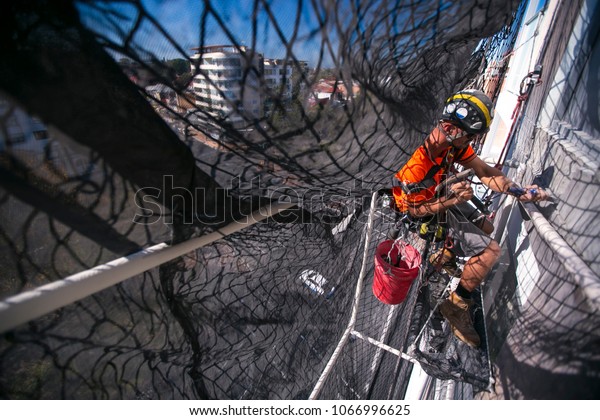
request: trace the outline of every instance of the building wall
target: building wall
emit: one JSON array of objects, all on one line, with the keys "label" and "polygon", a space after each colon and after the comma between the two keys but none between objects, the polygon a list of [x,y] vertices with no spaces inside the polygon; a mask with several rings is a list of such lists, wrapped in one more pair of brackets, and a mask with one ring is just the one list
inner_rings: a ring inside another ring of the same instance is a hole
[{"label": "building wall", "polygon": [[88,175],[94,171],[98,171],[98,167],[87,149],[70,140],[63,134],[55,128],[46,126],[39,118],[31,115],[13,101],[7,97],[0,96],[0,159],[17,159],[20,163],[34,172],[39,171],[47,176],[47,171],[49,167],[53,169],[52,173],[63,177]]},{"label": "building wall", "polygon": [[[522,165],[509,173],[525,183],[536,180],[548,186],[556,197],[556,205],[547,208],[545,214],[559,232],[595,272],[600,273],[600,248],[597,205],[599,188],[598,171],[600,160],[600,131],[598,127],[598,95],[599,91],[597,67],[592,60],[598,60],[598,1],[586,0],[579,5],[574,2],[563,2],[555,18],[556,25],[560,23],[563,27],[555,27],[544,48],[542,86],[535,88],[526,106],[519,134],[510,155]],[[572,29],[566,32],[568,24]],[[565,32],[570,33],[569,37],[564,36]]]},{"label": "building wall", "polygon": [[[571,1],[549,1],[546,17],[549,23],[547,32],[537,35],[544,41],[539,46],[540,55],[536,64],[543,65],[542,84],[534,88],[524,107],[522,116],[515,121],[515,140],[509,153],[513,166],[506,171],[511,178],[522,184],[536,183],[549,189],[555,197],[554,202],[523,208],[508,198],[499,206],[496,218],[496,232],[504,251],[503,259],[485,285],[486,307],[490,353],[496,369],[496,384],[493,395],[500,398],[552,399],[596,398],[600,396],[600,287],[600,140],[598,119],[599,73],[598,27],[600,22],[598,0]],[[539,223],[548,222],[543,229]]]},{"label": "building wall", "polygon": [[0,152],[9,151],[13,152],[17,150],[43,156],[46,148],[50,139],[50,136],[46,127],[38,118],[32,117],[16,106],[6,98],[0,97],[0,118],[2,129],[0,132]]},{"label": "building wall", "polygon": [[192,59],[193,63],[199,61],[199,72],[192,63],[192,73],[196,73],[192,86],[196,99],[196,106],[208,111],[216,118],[227,117],[230,122],[239,123],[260,118],[271,113],[276,103],[286,104],[302,91],[305,84],[304,79],[308,73],[308,62],[302,61],[263,58],[262,54],[246,51],[245,47],[225,46],[205,46]]},{"label": "building wall", "polygon": [[283,60],[265,59],[264,62],[264,78],[266,86],[272,95],[277,96],[282,100],[290,100],[292,97],[292,80],[293,62],[287,62]]},{"label": "building wall", "polygon": [[[197,106],[206,110],[217,118],[226,118],[234,124],[250,119],[260,118],[262,114],[262,107],[259,81],[262,64],[262,55],[249,53],[243,47],[223,46],[211,46],[202,48],[200,52],[191,58],[194,62],[199,60],[199,73],[195,75],[193,83]],[[192,64],[192,72],[197,71]]]},{"label": "building wall", "polygon": [[498,81],[496,74],[486,74],[486,81],[492,78],[494,86],[489,87],[490,92],[494,90],[495,85],[500,84],[501,90],[496,101],[494,118],[481,153],[490,161],[498,162],[501,153],[508,139],[509,133],[514,121],[513,113],[518,103],[520,84],[524,77],[535,68],[543,51],[542,47],[545,37],[553,28],[553,17],[559,2],[543,0],[531,0],[527,5],[520,29],[513,49],[501,59],[502,63],[491,63],[490,67],[495,70],[505,66],[509,68],[503,80]]}]

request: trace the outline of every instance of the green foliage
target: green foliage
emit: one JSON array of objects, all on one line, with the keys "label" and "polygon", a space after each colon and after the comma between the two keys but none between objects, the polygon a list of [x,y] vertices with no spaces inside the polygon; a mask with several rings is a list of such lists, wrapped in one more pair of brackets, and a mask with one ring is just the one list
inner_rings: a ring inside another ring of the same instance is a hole
[{"label": "green foliage", "polygon": [[321,79],[337,79],[341,80],[341,77],[338,69],[320,69],[314,80],[317,81]]},{"label": "green foliage", "polygon": [[190,73],[190,64],[188,60],[182,59],[173,59],[169,60],[165,60],[164,63],[166,65],[174,70],[176,75],[180,76],[186,73]]},{"label": "green foliage", "polygon": [[292,130],[303,126],[305,123],[302,116],[302,105],[301,101],[297,99],[294,99],[284,104],[278,104],[275,108],[272,115],[272,124],[277,130],[282,131]]}]

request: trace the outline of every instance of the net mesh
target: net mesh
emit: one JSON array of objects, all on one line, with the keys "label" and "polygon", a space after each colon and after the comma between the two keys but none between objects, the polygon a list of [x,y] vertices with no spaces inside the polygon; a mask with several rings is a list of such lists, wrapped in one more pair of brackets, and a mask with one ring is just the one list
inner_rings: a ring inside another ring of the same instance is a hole
[{"label": "net mesh", "polygon": [[[518,2],[300,1],[291,9],[288,2],[254,1],[239,7],[227,2],[166,2],[112,1],[10,2],[1,6],[9,22],[2,27],[0,196],[1,295],[6,298],[161,242],[176,243],[207,234],[281,197],[289,197],[297,208],[220,240],[5,333],[0,340],[0,395],[4,398],[307,399],[348,324],[365,246],[371,256],[396,219],[380,197],[371,239],[364,243],[371,191],[388,186],[390,180],[434,124],[443,100],[454,88],[477,87],[494,96],[524,8]],[[321,398],[370,399],[403,398],[412,364],[353,335],[321,391]],[[405,352],[423,328],[425,318],[413,315],[423,286],[416,282],[403,305],[383,306],[371,293],[372,265],[369,261],[354,330]],[[494,84],[478,76],[493,64],[499,72]],[[227,62],[209,46],[234,51]],[[486,366],[474,385],[483,388],[488,374]]]}]

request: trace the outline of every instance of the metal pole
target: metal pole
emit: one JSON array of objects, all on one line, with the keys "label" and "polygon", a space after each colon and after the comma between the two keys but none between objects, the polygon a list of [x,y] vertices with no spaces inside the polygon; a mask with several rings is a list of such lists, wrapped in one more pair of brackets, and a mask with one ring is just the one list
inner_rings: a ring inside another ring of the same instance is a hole
[{"label": "metal pole", "polygon": [[521,203],[529,215],[537,231],[558,258],[567,271],[572,275],[579,284],[581,289],[595,307],[600,309],[600,279],[563,238],[537,208],[533,203]]},{"label": "metal pole", "polygon": [[348,325],[331,357],[322,373],[309,397],[310,400],[317,399],[325,382],[338,358],[350,335],[356,322],[359,303],[363,287],[363,282],[366,271],[367,262],[369,258],[369,246],[373,225],[373,221],[378,193],[374,192],[372,196],[371,204],[365,238],[365,245],[361,270],[359,276],[356,288],[351,316]]},{"label": "metal pole", "polygon": [[404,359],[412,363],[419,364],[419,361],[405,353],[386,344],[380,341],[367,336],[357,331],[352,331],[351,334],[356,337],[368,342],[379,348]]},{"label": "metal pole", "polygon": [[25,323],[115,285],[125,280],[211,243],[270,217],[295,205],[291,203],[277,203],[263,208],[251,214],[244,222],[236,221],[207,235],[189,240],[172,246],[162,243],[148,248],[128,256],[123,257],[26,292],[8,298],[0,302],[0,334]]}]

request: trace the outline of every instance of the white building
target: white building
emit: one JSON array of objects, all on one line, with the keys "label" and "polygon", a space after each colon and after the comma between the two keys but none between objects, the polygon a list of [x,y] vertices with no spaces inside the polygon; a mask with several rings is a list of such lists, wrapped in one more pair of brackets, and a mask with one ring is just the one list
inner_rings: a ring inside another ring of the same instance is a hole
[{"label": "white building", "polygon": [[7,151],[13,152],[17,150],[24,152],[28,152],[39,155],[43,155],[50,139],[50,136],[45,125],[38,118],[29,116],[26,112],[14,105],[6,98],[0,96],[0,120],[2,120],[0,134],[0,152]]},{"label": "white building", "polygon": [[[17,159],[23,164],[29,167],[32,171],[45,168],[46,163],[51,162],[52,166],[65,176],[80,176],[88,173],[99,168],[90,161],[89,150],[80,146],[75,142],[68,141],[68,137],[63,135],[60,131],[49,129],[41,119],[30,114],[8,98],[0,95],[0,156],[9,156]],[[58,136],[61,141],[56,141]]]},{"label": "white building", "polygon": [[198,64],[197,70],[192,63],[192,70],[194,74],[193,87],[196,98],[196,106],[204,110],[217,119],[224,119],[235,125],[262,116],[262,105],[259,84],[263,61],[262,55],[248,50],[243,46],[217,45],[198,48],[198,53],[192,57],[192,62]]},{"label": "white building", "polygon": [[264,59],[264,80],[269,92],[277,97],[283,101],[292,99],[292,81],[293,63],[290,59],[289,61],[277,59]]}]

